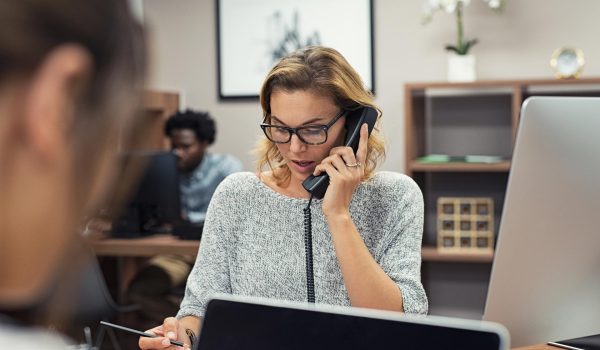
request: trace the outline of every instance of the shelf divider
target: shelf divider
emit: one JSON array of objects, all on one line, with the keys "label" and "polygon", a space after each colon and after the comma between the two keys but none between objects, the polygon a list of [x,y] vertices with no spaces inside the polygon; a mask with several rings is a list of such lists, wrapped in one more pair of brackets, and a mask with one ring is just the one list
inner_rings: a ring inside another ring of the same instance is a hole
[{"label": "shelf divider", "polygon": [[428,246],[424,246],[422,249],[422,262],[451,262],[474,263],[491,263],[495,254],[491,251],[487,250],[480,252],[475,251],[469,252],[447,252],[439,251],[436,247]]},{"label": "shelf divider", "polygon": [[472,163],[460,162],[438,163],[423,163],[416,161],[410,162],[410,171],[413,172],[508,172],[510,169],[511,161],[504,161],[496,163]]}]

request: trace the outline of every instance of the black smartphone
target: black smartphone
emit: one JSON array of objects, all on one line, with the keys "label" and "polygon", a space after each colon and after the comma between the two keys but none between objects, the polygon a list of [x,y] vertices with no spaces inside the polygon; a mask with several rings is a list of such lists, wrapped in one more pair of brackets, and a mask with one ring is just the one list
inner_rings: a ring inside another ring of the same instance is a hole
[{"label": "black smartphone", "polygon": [[[103,321],[99,321],[102,326],[106,326],[123,331],[125,331],[143,337],[154,338],[158,337],[158,336],[133,329],[115,324]],[[182,347],[185,345],[183,343],[178,341],[170,340],[170,344]]]},{"label": "black smartphone", "polygon": [[[368,123],[368,133],[371,134],[377,120],[378,114],[377,110],[371,107],[361,107],[359,109],[348,111],[346,115],[345,127],[346,129],[346,137],[344,143],[345,146],[351,147],[356,154],[360,137],[360,128],[364,123]],[[329,184],[329,176],[325,173],[317,176],[310,175],[303,183],[303,186],[308,192],[312,194],[314,198],[320,199],[324,196]]]}]

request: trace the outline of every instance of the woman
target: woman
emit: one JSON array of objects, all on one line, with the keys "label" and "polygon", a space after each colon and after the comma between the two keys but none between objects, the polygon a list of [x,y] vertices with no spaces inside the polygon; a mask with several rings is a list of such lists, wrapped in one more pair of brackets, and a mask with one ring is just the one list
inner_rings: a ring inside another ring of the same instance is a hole
[{"label": "woman", "polygon": [[[123,140],[132,141],[129,133],[132,129],[144,64],[143,42],[139,26],[133,20],[125,0],[28,0],[24,1],[0,1],[0,194],[0,332],[0,349],[64,348],[63,342],[54,336],[34,331],[22,326],[32,322],[39,325],[55,325],[54,320],[64,320],[70,296],[54,292],[64,285],[66,272],[77,264],[67,254],[69,245],[76,239],[79,222],[99,202],[113,175],[114,157],[120,134]],[[47,302],[43,309],[39,309],[41,299]],[[22,318],[23,310],[27,310],[27,320]]]},{"label": "woman", "polygon": [[[337,51],[322,47],[309,47],[280,60],[267,76],[261,91],[265,137],[258,149],[260,158],[258,174],[240,173],[229,176],[218,188],[210,204],[204,228],[203,239],[195,266],[188,280],[186,294],[177,318],[167,318],[163,325],[150,330],[156,334],[189,343],[200,324],[207,302],[213,293],[225,293],[301,301],[306,300],[306,283],[303,232],[303,209],[309,204],[311,208],[314,251],[314,278],[316,302],[419,313],[427,313],[427,300],[420,281],[420,250],[423,220],[423,205],[421,192],[415,183],[406,176],[387,172],[373,173],[383,153],[383,143],[376,128],[369,138],[366,125],[362,125],[357,155],[348,147],[342,147],[346,132],[344,122],[349,111],[366,106],[375,108],[372,95],[365,89],[357,73]],[[329,174],[330,184],[323,199],[309,202],[309,195],[301,184],[310,175],[324,174]],[[141,338],[139,344],[142,349],[168,348],[168,338],[153,338]]]}]

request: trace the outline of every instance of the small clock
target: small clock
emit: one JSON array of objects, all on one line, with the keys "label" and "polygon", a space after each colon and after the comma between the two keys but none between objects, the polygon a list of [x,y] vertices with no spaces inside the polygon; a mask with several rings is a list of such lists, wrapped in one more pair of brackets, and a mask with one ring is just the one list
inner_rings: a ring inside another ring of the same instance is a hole
[{"label": "small clock", "polygon": [[555,70],[555,76],[561,79],[578,78],[582,71],[584,64],[584,58],[582,50],[575,48],[558,48],[553,52],[550,62],[551,67]]}]

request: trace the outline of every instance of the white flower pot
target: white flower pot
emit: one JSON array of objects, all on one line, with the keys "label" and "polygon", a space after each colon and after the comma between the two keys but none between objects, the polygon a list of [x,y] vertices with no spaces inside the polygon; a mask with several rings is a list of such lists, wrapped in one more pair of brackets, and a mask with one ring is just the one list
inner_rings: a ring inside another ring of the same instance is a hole
[{"label": "white flower pot", "polygon": [[469,54],[467,55],[458,55],[454,53],[448,53],[448,75],[447,77],[449,82],[471,82],[476,80],[476,69],[475,65],[476,63],[475,56]]}]

